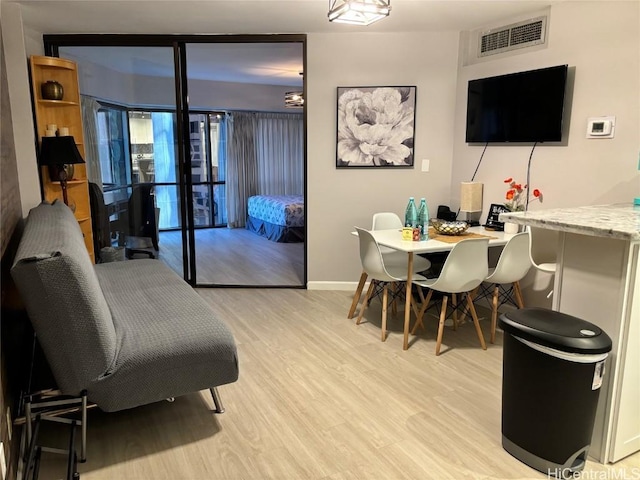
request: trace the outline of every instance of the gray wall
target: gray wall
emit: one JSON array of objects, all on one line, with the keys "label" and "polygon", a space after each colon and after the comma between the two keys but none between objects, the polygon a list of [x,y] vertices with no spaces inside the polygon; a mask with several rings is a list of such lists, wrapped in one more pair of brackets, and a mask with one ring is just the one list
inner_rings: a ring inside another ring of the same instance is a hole
[{"label": "gray wall", "polygon": [[17,224],[22,218],[22,210],[20,196],[20,185],[18,179],[18,174],[10,104],[9,100],[5,62],[4,47],[0,38],[1,57],[0,70],[1,77],[0,92],[1,99],[0,112],[0,123],[1,127],[0,134],[0,172],[0,198],[1,223],[0,235],[1,253],[3,256]]},{"label": "gray wall", "polygon": [[[307,66],[308,116],[308,276],[313,288],[334,288],[342,286],[335,282],[356,282],[361,272],[356,239],[349,234],[355,225],[370,228],[373,212],[392,211],[402,215],[409,196],[425,197],[432,208],[449,201],[450,192],[457,67],[458,32],[437,33],[369,34],[312,34],[308,36]],[[415,156],[415,169],[336,169],[336,86],[386,86],[416,85]],[[421,172],[420,165],[422,159],[430,159],[430,172]]]}]

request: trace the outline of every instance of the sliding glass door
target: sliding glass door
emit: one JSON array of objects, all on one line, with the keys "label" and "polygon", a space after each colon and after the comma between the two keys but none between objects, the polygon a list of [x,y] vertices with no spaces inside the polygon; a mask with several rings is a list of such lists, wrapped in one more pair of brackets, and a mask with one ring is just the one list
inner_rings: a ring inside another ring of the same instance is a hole
[{"label": "sliding glass door", "polygon": [[[103,189],[106,213],[112,229],[110,249],[124,247],[131,259],[153,256],[166,263],[193,286],[302,287],[306,285],[304,219],[297,229],[302,234],[293,241],[275,241],[249,226],[248,197],[297,195],[304,207],[305,173],[304,108],[285,109],[285,93],[289,90],[303,91],[304,35],[260,38],[256,36],[119,36],[47,35],[45,39],[45,52],[78,62],[85,128],[95,131],[92,136],[86,134],[89,178]],[[154,214],[146,217],[149,227],[139,236],[131,220],[142,207]],[[283,121],[297,124],[293,137],[279,128],[263,130],[264,125]],[[242,137],[247,131],[240,128],[242,116],[254,118],[250,139]],[[285,177],[295,178],[291,187],[281,188],[287,181],[272,172],[285,169]],[[140,190],[152,202],[140,200]],[[251,155],[239,154],[251,150]]]},{"label": "sliding glass door", "polygon": [[[304,205],[304,109],[285,107],[286,90],[302,90],[303,46],[299,43],[231,43],[189,43],[185,45],[189,105],[191,181],[194,210],[194,259],[197,283],[201,285],[213,285],[301,287],[305,285],[304,260],[304,214],[299,215],[295,220],[301,222],[292,227],[288,213],[295,197],[296,205]],[[252,221],[250,207],[254,203],[260,218]],[[259,198],[275,209],[258,205]],[[294,229],[300,236],[291,235]]]}]

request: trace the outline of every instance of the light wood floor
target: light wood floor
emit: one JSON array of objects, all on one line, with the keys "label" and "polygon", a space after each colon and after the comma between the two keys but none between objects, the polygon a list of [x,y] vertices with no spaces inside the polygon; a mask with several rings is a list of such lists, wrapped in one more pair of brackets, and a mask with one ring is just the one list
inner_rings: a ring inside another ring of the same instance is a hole
[{"label": "light wood floor", "polygon": [[[442,355],[435,357],[435,317],[426,321],[427,327],[407,351],[402,351],[401,314],[389,321],[390,336],[385,343],[380,342],[380,307],[376,301],[364,316],[369,321],[358,326],[345,317],[351,301],[350,292],[278,290],[203,289],[198,291],[228,324],[237,340],[240,364],[240,380],[219,389],[227,411],[221,415],[211,414],[212,402],[206,391],[179,398],[173,403],[163,402],[109,415],[93,409],[89,415],[88,462],[79,465],[82,480],[148,480],[374,479],[542,479],[547,477],[516,460],[502,449],[500,425],[502,338],[482,352],[471,323],[445,332]],[[609,467],[589,461],[585,470],[602,475],[581,478],[628,478],[640,468],[640,454]],[[46,480],[61,477],[65,467],[61,460],[51,461],[50,453],[39,478]],[[487,313],[480,322],[488,339]]]},{"label": "light wood floor", "polygon": [[[234,229],[216,228],[216,229],[196,229],[196,268],[198,284],[280,286],[304,286],[304,243],[283,243],[273,242],[243,228]],[[181,233],[177,231],[159,233],[159,257],[182,276],[182,246]]]}]

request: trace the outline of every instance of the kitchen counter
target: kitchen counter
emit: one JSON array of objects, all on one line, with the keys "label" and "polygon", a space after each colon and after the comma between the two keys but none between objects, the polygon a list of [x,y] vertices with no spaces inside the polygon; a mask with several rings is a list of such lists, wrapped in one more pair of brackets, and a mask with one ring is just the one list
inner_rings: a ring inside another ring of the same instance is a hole
[{"label": "kitchen counter", "polygon": [[598,326],[612,338],[613,347],[607,360],[605,377],[601,389],[589,456],[603,463],[615,462],[640,450],[640,349],[638,345],[640,334],[640,207],[629,204],[615,204],[500,214],[500,221],[511,222],[535,228],[555,230],[559,233],[553,295],[553,309],[588,321]]},{"label": "kitchen counter", "polygon": [[631,204],[613,204],[567,208],[563,208],[524,212],[512,212],[500,214],[499,220],[503,222],[511,222],[519,224],[586,235],[605,237],[634,241],[640,240],[640,206],[635,206]]}]

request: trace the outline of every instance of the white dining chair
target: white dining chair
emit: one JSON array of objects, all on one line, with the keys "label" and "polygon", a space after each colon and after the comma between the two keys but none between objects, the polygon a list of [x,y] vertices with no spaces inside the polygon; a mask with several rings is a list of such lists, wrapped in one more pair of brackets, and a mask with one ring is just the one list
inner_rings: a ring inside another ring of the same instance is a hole
[{"label": "white dining chair", "polygon": [[463,303],[459,296],[464,295],[468,309],[471,313],[478,338],[482,349],[486,350],[486,345],[475,308],[472,299],[472,293],[486,278],[488,274],[488,238],[473,238],[462,240],[455,245],[449,254],[438,277],[425,280],[413,280],[416,285],[428,289],[428,293],[417,315],[417,320],[411,332],[413,335],[419,326],[423,326],[423,317],[429,306],[434,291],[443,293],[438,329],[435,354],[439,356],[441,347],[447,311],[447,305],[450,294],[452,298],[453,324],[455,330],[457,326],[457,310]]},{"label": "white dining chair", "polygon": [[491,324],[490,342],[495,344],[495,337],[499,304],[510,302],[513,297],[518,308],[525,308],[519,281],[526,276],[532,265],[529,253],[529,232],[523,232],[515,235],[510,239],[503,249],[495,267],[489,269],[489,273],[484,282],[493,286],[490,290],[492,311]]},{"label": "white dining chair", "polygon": [[[396,229],[400,230],[404,227],[400,218],[397,214],[390,212],[381,212],[373,214],[372,230]],[[385,265],[390,268],[404,268],[406,273],[408,262],[407,253],[398,251],[391,248],[379,245]],[[354,315],[361,298],[363,289],[368,277],[363,269],[358,283],[347,318],[351,319]],[[413,270],[418,273],[426,271],[431,268],[431,262],[427,259],[418,255],[414,255]]]},{"label": "white dining chair", "polygon": [[[368,231],[364,229],[356,227],[359,240],[359,250],[361,262],[363,270],[370,279],[370,284],[364,299],[357,319],[356,324],[360,324],[376,286],[382,286],[382,324],[381,339],[384,343],[386,339],[387,311],[389,298],[388,293],[388,288],[390,284],[394,285],[398,282],[404,282],[405,286],[404,290],[406,295],[411,295],[411,291],[406,291],[407,269],[405,264],[401,267],[391,266],[387,266],[383,258],[380,248],[372,234]],[[426,281],[425,277],[415,273],[412,277],[412,281]],[[394,288],[392,292],[393,296],[400,294],[403,290]],[[417,309],[411,296],[411,304]]]},{"label": "white dining chair", "polygon": [[[557,268],[557,250],[559,233],[553,230],[538,228],[529,226],[528,229],[530,235],[529,250],[530,259],[533,266],[539,271],[554,276]],[[547,299],[552,297],[554,293],[553,286],[546,295]]]},{"label": "white dining chair", "polygon": [[529,235],[529,254],[532,265],[537,269],[543,272],[551,274],[555,274],[557,266],[557,254],[558,232],[552,230],[533,227],[528,227]]},{"label": "white dining chair", "polygon": [[[372,230],[377,230],[396,229],[401,230],[403,227],[403,222],[397,214],[390,212],[380,212],[373,215]],[[407,254],[382,245],[379,245],[386,266],[401,266],[407,267]],[[427,259],[419,255],[414,255],[413,270],[418,273],[425,272],[431,268],[431,262]]]}]

